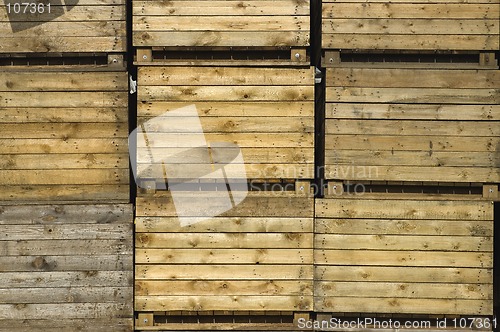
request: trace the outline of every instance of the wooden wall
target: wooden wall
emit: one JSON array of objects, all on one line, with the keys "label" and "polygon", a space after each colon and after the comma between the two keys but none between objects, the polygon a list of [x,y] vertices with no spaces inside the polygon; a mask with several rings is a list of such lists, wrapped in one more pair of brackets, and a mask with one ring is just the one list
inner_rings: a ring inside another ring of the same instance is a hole
[{"label": "wooden wall", "polygon": [[422,196],[411,199],[386,199],[380,197],[339,197],[316,200],[315,225],[315,283],[314,300],[315,310],[321,312],[419,314],[442,314],[479,316],[493,314],[493,204],[488,201],[433,200]]},{"label": "wooden wall", "polygon": [[[15,3],[21,4],[22,1],[6,0],[0,7],[0,53],[26,53],[32,56],[37,53],[71,53],[126,52],[125,9],[125,0],[81,0],[67,1],[55,0],[42,2],[46,5],[50,3],[51,7],[44,6],[43,11],[30,13],[33,9],[29,6],[24,14],[25,6],[21,5],[21,12],[16,15],[13,7]],[[10,13],[7,4],[11,4]]]},{"label": "wooden wall", "polygon": [[499,88],[500,74],[499,70],[422,69],[400,68],[358,68],[354,67],[328,68],[326,74],[326,130],[325,173],[327,179],[352,180],[446,182],[461,182],[500,183],[500,92]]},{"label": "wooden wall", "polygon": [[[135,310],[141,312],[176,311],[267,311],[313,311],[312,297],[313,277],[313,199],[304,195],[274,192],[251,192],[241,204],[223,214],[204,221],[183,225],[178,220],[173,200],[168,191],[151,196],[137,198],[135,246],[136,245],[135,285]],[[212,192],[204,192],[206,199],[213,200],[216,195]],[[201,208],[193,210],[192,218],[202,212]],[[174,195],[183,195],[177,191]]]},{"label": "wooden wall", "polygon": [[323,0],[322,45],[324,49],[398,50],[425,50],[429,51],[440,50],[457,50],[494,51],[500,49],[500,8],[498,0],[478,0],[465,2],[453,0],[425,2],[414,2],[402,0],[390,1],[379,0],[367,2],[363,0]]},{"label": "wooden wall", "polygon": [[18,332],[51,331],[131,331],[133,327],[133,272],[132,209],[130,205],[97,204],[93,205],[0,205],[0,331]]},{"label": "wooden wall", "polygon": [[[154,117],[159,117],[167,112],[191,105],[196,106],[207,144],[221,142],[232,143],[239,146],[245,163],[246,174],[241,174],[249,178],[270,179],[282,178],[295,179],[312,179],[314,174],[314,73],[311,67],[235,67],[214,65],[185,67],[163,66],[139,67],[138,76],[138,121],[139,127]],[[145,162],[152,150],[181,148],[187,145],[186,141],[177,139],[188,118],[179,117],[177,125],[172,118],[166,119],[164,125],[152,124],[147,128],[155,129],[147,139],[138,138],[138,172],[144,177],[152,177],[147,171],[149,165]],[[189,164],[202,163],[203,157],[190,156]],[[163,177],[163,168],[157,163],[158,169],[156,173]]]},{"label": "wooden wall", "polygon": [[0,119],[0,199],[4,201],[30,202],[53,201],[86,201],[129,202],[129,170],[127,138],[128,132],[128,80],[126,72],[119,70],[102,71],[93,67],[76,66],[72,68],[28,67],[5,67],[0,70],[0,107],[2,115]]},{"label": "wooden wall", "polygon": [[152,1],[133,0],[133,40],[134,46],[141,47],[250,47],[258,48],[269,47],[273,48],[282,47],[305,47],[309,45],[310,33],[310,0],[305,0],[298,1],[294,0],[262,1],[249,0],[245,1],[228,0],[222,1],[199,1],[187,0],[165,2],[156,0]]}]

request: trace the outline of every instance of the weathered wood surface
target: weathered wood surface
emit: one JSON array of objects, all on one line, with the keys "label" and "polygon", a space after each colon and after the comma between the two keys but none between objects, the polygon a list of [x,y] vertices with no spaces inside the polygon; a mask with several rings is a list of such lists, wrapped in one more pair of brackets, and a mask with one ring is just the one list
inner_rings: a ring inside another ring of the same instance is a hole
[{"label": "weathered wood surface", "polygon": [[310,37],[310,1],[281,0],[272,2],[251,0],[245,1],[192,1],[178,0],[166,2],[146,0],[148,1],[133,0],[133,45],[147,47],[153,46],[176,47],[180,48],[185,47],[201,46],[210,48],[219,46],[230,47],[287,47],[308,46]]},{"label": "weathered wood surface", "polygon": [[493,281],[492,277],[493,261],[493,206],[491,202],[471,201],[449,201],[385,199],[374,200],[359,197],[338,199],[316,199],[314,254],[315,271],[314,300],[315,310],[330,312],[414,314],[490,315],[493,311]]},{"label": "weathered wood surface", "polygon": [[[183,226],[177,217],[173,199],[170,195],[143,197],[137,198],[135,248],[135,310],[148,312],[180,310],[191,311],[230,310],[249,311],[283,311],[312,310],[313,266],[313,198],[292,193],[287,194],[250,192],[246,199],[240,204],[219,216]],[[204,194],[210,201],[210,191]],[[203,213],[201,206],[195,210]]]},{"label": "weathered wood surface", "polygon": [[[210,166],[213,160],[208,157],[207,149],[199,145],[200,133],[196,126],[191,127],[185,124],[197,121],[196,117],[179,115],[171,118],[168,113],[190,105],[195,105],[205,139],[209,145],[220,142],[236,144],[240,149],[244,164],[241,168],[245,173],[232,174],[232,178],[288,179],[313,178],[314,152],[314,73],[312,68],[274,68],[220,67],[140,67],[138,74],[138,123],[140,131],[148,134],[138,134],[137,172],[140,178],[165,178],[165,171],[161,161],[165,159],[171,164],[185,164],[185,168],[176,168],[183,173],[191,170],[195,175],[202,166]],[[212,150],[212,157],[224,156],[225,151],[231,153],[231,149]],[[171,179],[183,177],[174,170],[169,170],[167,177]],[[211,176],[219,178],[223,175],[215,172]],[[169,155],[168,159],[155,157]],[[189,154],[185,153],[186,148],[191,148]],[[233,164],[242,164],[240,160]]]},{"label": "weathered wood surface", "polygon": [[[24,14],[25,5],[21,5],[20,14],[16,14],[13,7],[15,3],[21,4],[22,1],[7,1],[0,6],[0,53],[22,53],[26,54],[39,53],[57,53],[78,52],[82,53],[105,52],[124,52],[126,48],[126,29],[125,0],[83,0],[71,2],[74,6],[68,2],[63,6],[61,1],[52,0],[44,2],[45,6],[34,11],[30,6]],[[10,14],[7,4],[10,4]],[[46,5],[50,3],[50,8]]]},{"label": "weathered wood surface", "polygon": [[326,168],[326,177],[330,179],[351,180],[466,182],[500,182],[500,161],[499,157],[500,137],[500,91],[498,87],[500,76],[497,70],[378,69],[356,68],[327,69],[326,142],[325,160]]},{"label": "weathered wood surface", "polygon": [[118,205],[7,205],[0,207],[0,229],[2,230],[0,240],[0,331],[43,331],[60,329],[66,331],[133,331],[133,262],[132,207],[124,204]]},{"label": "weathered wood surface", "polygon": [[129,177],[127,136],[128,132],[128,115],[127,102],[128,78],[124,71],[94,71],[88,68],[81,67],[81,71],[71,72],[36,69],[7,69],[0,72],[0,108],[2,115],[0,119],[0,185],[1,190],[0,200],[7,201],[88,201],[127,202]]},{"label": "weathered wood surface", "polygon": [[359,0],[349,1],[323,0],[322,47],[328,49],[350,49],[421,50],[498,50],[500,46],[500,8],[498,0],[458,1],[427,1],[415,3],[404,0],[367,2]]}]

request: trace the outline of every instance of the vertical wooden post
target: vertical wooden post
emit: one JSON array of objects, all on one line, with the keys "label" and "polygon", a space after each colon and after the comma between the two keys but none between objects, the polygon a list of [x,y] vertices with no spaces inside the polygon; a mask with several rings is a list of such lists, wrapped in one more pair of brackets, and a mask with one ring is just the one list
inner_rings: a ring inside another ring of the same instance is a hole
[{"label": "vertical wooden post", "polygon": [[498,185],[492,184],[486,184],[488,185],[483,185],[483,197],[489,199],[497,199],[499,198],[498,191]]},{"label": "vertical wooden post", "polygon": [[306,49],[304,48],[291,48],[291,61],[294,62],[306,62],[307,60],[307,56]]},{"label": "vertical wooden post", "polygon": [[343,194],[344,193],[343,184],[342,182],[333,181],[329,181],[331,182],[328,182],[327,193],[328,196],[339,196]]}]

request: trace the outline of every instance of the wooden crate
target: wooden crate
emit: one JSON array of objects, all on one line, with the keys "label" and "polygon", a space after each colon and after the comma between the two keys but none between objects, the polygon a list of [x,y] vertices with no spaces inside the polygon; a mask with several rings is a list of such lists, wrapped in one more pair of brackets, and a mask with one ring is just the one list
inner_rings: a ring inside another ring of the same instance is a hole
[{"label": "wooden crate", "polygon": [[129,166],[127,149],[128,121],[128,77],[125,71],[100,71],[94,68],[76,66],[76,68],[34,68],[28,67],[11,69],[3,68],[0,72],[1,81],[0,90],[0,193],[0,201],[116,201],[129,202]]},{"label": "wooden crate", "polygon": [[268,47],[272,48],[287,47],[305,47],[309,45],[310,31],[310,0],[280,0],[271,2],[255,0],[219,0],[215,1],[193,0],[178,0],[165,2],[160,0],[133,0],[133,45],[139,47],[210,47],[253,47],[257,48]]},{"label": "wooden crate", "polygon": [[456,1],[411,2],[404,0],[389,1],[339,0],[323,0],[322,29],[322,48],[327,49],[357,49],[400,50],[498,50],[500,46],[500,8],[498,0]]},{"label": "wooden crate", "polygon": [[421,195],[417,197],[394,199],[340,196],[316,200],[315,237],[314,241],[315,279],[314,304],[316,311],[343,313],[406,314],[493,315],[493,280],[492,276],[493,260],[493,205],[491,201],[471,200],[453,200],[448,197],[437,200]]},{"label": "wooden crate", "polygon": [[[179,149],[188,147],[192,139],[183,138],[189,130],[186,125],[193,117],[179,115],[175,118],[165,118],[167,112],[191,105],[195,105],[205,138],[210,146],[219,142],[232,143],[240,147],[246,174],[235,174],[236,178],[245,176],[254,179],[312,179],[314,175],[314,72],[312,68],[228,67],[185,67],[147,66],[138,68],[138,122],[140,130],[149,120],[147,136],[140,134],[138,138],[138,169],[139,178],[156,177],[164,178],[163,160],[157,158],[151,162],[151,155],[174,152]],[[196,167],[203,162],[203,158],[193,153],[189,160],[182,159],[178,162],[185,162],[187,167]],[[169,174],[170,179],[181,175]]]},{"label": "wooden crate", "polygon": [[0,226],[2,230],[0,240],[0,331],[18,332],[33,331],[114,331],[133,331],[133,275],[132,206],[127,204],[111,205],[99,205],[4,205],[0,207]]},{"label": "wooden crate", "polygon": [[498,87],[500,72],[493,70],[384,69],[360,68],[327,68],[326,85],[326,132],[325,173],[327,179],[366,181],[399,181],[500,183],[500,158],[498,153],[500,146],[500,91]]},{"label": "wooden crate", "polygon": [[[14,14],[14,6],[23,2],[19,0],[6,0],[0,7],[0,53],[51,53],[84,52],[88,53],[101,52],[126,52],[126,43],[125,0],[79,0],[65,1],[63,6],[61,0],[35,1],[31,3],[40,3],[37,10],[44,11],[37,14],[33,8],[21,5],[21,14]],[[30,10],[36,13],[31,14]]]},{"label": "wooden crate", "polygon": [[[227,212],[213,218],[183,226],[179,222],[173,200],[168,191],[151,196],[138,197],[136,209],[135,264],[135,312],[193,312],[228,311],[253,312],[276,311],[312,311],[312,254],[313,198],[305,195],[283,192],[250,192],[243,202]],[[206,201],[212,201],[216,192],[204,192]]]}]

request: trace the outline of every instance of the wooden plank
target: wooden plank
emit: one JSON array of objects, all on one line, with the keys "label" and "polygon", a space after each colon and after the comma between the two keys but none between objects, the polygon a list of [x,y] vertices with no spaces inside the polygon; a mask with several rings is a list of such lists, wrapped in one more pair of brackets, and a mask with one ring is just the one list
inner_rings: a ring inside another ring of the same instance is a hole
[{"label": "wooden plank", "polygon": [[206,86],[211,85],[232,86],[236,85],[241,86],[277,86],[286,85],[303,86],[301,85],[310,86],[313,84],[314,74],[312,67],[306,68],[253,68],[250,70],[245,67],[198,67],[194,68],[180,67],[140,67],[138,70],[139,85],[146,86],[160,86],[164,85],[175,86],[179,85],[184,86],[187,82],[192,85]]},{"label": "wooden plank", "polygon": [[410,4],[406,3],[390,3],[380,2],[378,3],[367,3],[362,6],[358,6],[347,3],[325,3],[323,7],[323,18],[350,18],[354,19],[375,18],[389,18],[393,19],[406,18],[432,18],[441,19],[444,17],[448,19],[497,19],[500,13],[500,10],[496,4],[480,3],[461,3],[457,4],[451,3],[427,3],[423,5]]},{"label": "wooden plank", "polygon": [[81,240],[90,239],[94,240],[105,239],[128,239],[132,233],[132,223],[90,224],[82,224],[70,223],[72,224],[28,225],[24,224],[20,225],[5,225],[1,228],[5,231],[0,236],[0,241],[9,240],[7,241],[20,240],[53,240],[57,239],[68,240],[72,239],[77,240]]},{"label": "wooden plank", "polygon": [[278,217],[215,217],[211,219],[183,226],[180,225],[176,217],[143,217],[139,216],[135,218],[135,229],[137,233],[145,232],[154,233],[164,232],[181,233],[209,233],[218,232],[223,233],[227,232],[246,233],[276,233],[285,231],[288,233],[313,233],[313,218],[298,218],[288,217],[284,218]]},{"label": "wooden plank", "polygon": [[326,103],[326,118],[347,119],[368,119],[415,120],[454,120],[491,121],[496,121],[500,120],[500,105],[445,105],[423,104],[363,104]]},{"label": "wooden plank", "polygon": [[0,124],[0,139],[5,138],[10,139],[14,138],[18,139],[49,138],[53,139],[56,138],[103,138],[122,138],[127,137],[127,125],[120,123],[58,123],[50,124],[28,123],[12,124]]},{"label": "wooden plank", "polygon": [[[272,2],[259,0],[255,1],[219,0],[208,2],[201,0],[194,1],[190,0],[177,0],[173,1],[167,6],[163,5],[160,1],[153,1],[148,0],[144,1],[134,1],[134,15],[169,16],[212,16],[216,15],[221,16],[254,16],[309,15],[309,1],[298,2],[291,0],[279,0]],[[172,8],[175,11],[171,12]]]},{"label": "wooden plank", "polygon": [[[296,163],[280,164],[267,163],[265,164],[260,163],[240,164],[234,163],[231,165],[244,165],[245,169],[234,169],[231,178],[236,180],[241,179],[314,179],[314,166],[311,164],[300,164]],[[199,174],[200,169],[206,169],[211,166],[207,162],[198,164],[189,164],[183,168],[173,166],[171,171],[168,175],[168,179],[172,181],[184,180],[187,174]],[[166,177],[161,164],[139,164],[138,169],[139,179],[152,178],[162,180]],[[215,172],[203,177],[206,179],[217,180],[223,180],[225,178],[221,172]],[[495,182],[493,179],[489,182]],[[257,186],[251,189],[257,189]]]},{"label": "wooden plank", "polygon": [[35,286],[40,288],[49,287],[59,288],[62,287],[107,287],[126,286],[131,285],[133,279],[133,275],[132,271],[105,271],[90,270],[86,271],[76,271],[54,272],[47,271],[45,272],[2,272],[0,280],[0,284],[1,288],[25,288],[23,287],[32,288]]},{"label": "wooden plank", "polygon": [[456,252],[434,251],[385,251],[381,250],[377,251],[333,250],[316,250],[314,254],[314,260],[319,265],[357,265],[380,266],[407,266],[430,267],[446,267],[489,268],[493,268],[493,258],[492,253],[486,252],[479,253],[473,252]]},{"label": "wooden plank", "polygon": [[301,249],[220,249],[226,246],[218,246],[214,249],[178,249],[177,247],[173,249],[138,249],[136,246],[135,257],[136,264],[198,264],[260,264],[264,265],[299,264],[313,264],[313,250]]},{"label": "wooden plank", "polygon": [[[253,217],[295,217],[299,218],[306,217],[312,217],[313,213],[313,202],[311,198],[303,197],[261,197],[250,195],[238,205],[229,211],[221,215],[224,217],[245,217],[250,215]],[[163,216],[176,217],[172,199],[166,195],[166,197],[148,198],[137,197],[136,215],[140,216],[153,217],[159,217]],[[208,194],[206,197],[207,200],[213,202],[213,195]]]},{"label": "wooden plank", "polygon": [[415,219],[434,220],[438,219],[449,220],[469,220],[473,221],[486,220],[493,221],[493,207],[491,202],[457,201],[425,201],[413,200],[409,201],[389,200],[374,200],[370,199],[352,200],[342,200],[325,199],[321,200],[316,200],[316,217],[351,218],[396,219]]},{"label": "wooden plank", "polygon": [[[22,320],[29,316],[32,319],[46,319],[50,320],[63,318],[71,319],[75,318],[79,319],[88,318],[106,318],[119,316],[124,317],[129,316],[131,311],[131,303],[59,303],[55,304],[23,304],[15,306],[8,304],[0,304],[0,319],[15,319]],[[14,306],[16,310],[11,310]]]},{"label": "wooden plank", "polygon": [[[310,132],[294,133],[277,133],[273,132],[269,133],[253,133],[227,132],[225,133],[206,133],[205,137],[207,141],[220,142],[232,142],[236,144],[241,148],[256,147],[278,147],[282,148],[291,147],[314,147],[314,133]],[[145,140],[138,139],[137,147],[149,147],[153,148],[162,147],[193,147],[193,141],[198,138],[193,138],[193,134],[186,134],[178,133],[174,134],[162,133],[152,133],[148,135],[148,141],[146,145]]]},{"label": "wooden plank", "polygon": [[420,167],[418,166],[455,167],[459,166],[468,167],[495,167],[500,164],[500,156],[493,152],[478,152],[472,151],[467,153],[465,156],[463,152],[445,152],[429,150],[430,151],[381,151],[375,150],[369,151],[357,150],[353,151],[349,150],[327,150],[325,153],[325,164],[352,165],[352,161],[355,160],[357,165],[362,166],[378,165],[385,166],[411,166]]},{"label": "wooden plank", "polygon": [[187,310],[191,311],[212,310],[256,310],[260,311],[265,310],[275,311],[284,310],[308,310],[312,309],[312,297],[296,296],[135,296],[135,309],[139,311],[172,310]]},{"label": "wooden plank", "polygon": [[132,298],[132,287],[65,287],[63,288],[16,288],[2,289],[0,296],[0,304],[19,304],[42,303],[56,303],[60,304],[69,303],[124,303]]},{"label": "wooden plank", "polygon": [[65,169],[59,170],[40,170],[0,170],[0,183],[9,183],[9,185],[35,185],[39,184],[44,185],[67,185],[84,185],[88,184],[92,185],[113,184],[128,184],[129,178],[129,173],[128,169],[82,169],[77,172]]},{"label": "wooden plank", "polygon": [[[135,280],[142,280],[227,280],[297,280],[313,279],[313,270],[312,265],[288,265],[279,267],[270,265],[221,265],[211,264],[209,265],[197,265],[195,269],[192,265],[136,265],[135,270]],[[238,271],[237,275],[234,271]]]},{"label": "wooden plank", "polygon": [[493,251],[493,247],[492,236],[486,237],[452,236],[448,235],[444,236],[420,236],[416,235],[412,236],[386,235],[376,234],[378,235],[350,235],[328,234],[323,234],[314,236],[314,247],[323,249],[350,250],[380,250],[409,251],[413,250],[420,251],[475,252]]},{"label": "wooden plank", "polygon": [[453,136],[433,136],[399,135],[395,133],[388,135],[363,135],[357,134],[342,135],[326,134],[326,148],[329,150],[341,149],[348,150],[372,150],[395,151],[432,151],[463,152],[472,152],[470,151],[482,152],[495,151],[498,144],[500,144],[500,138],[496,137],[485,137],[471,136],[467,137]]},{"label": "wooden plank", "polygon": [[458,300],[444,299],[426,299],[390,298],[386,299],[374,298],[355,298],[333,297],[327,298],[315,298],[315,304],[316,310],[323,311],[358,312],[371,312],[406,313],[412,313],[417,312],[425,314],[434,314],[438,312],[442,314],[479,315],[490,315],[493,313],[492,300],[466,300],[462,299]]},{"label": "wooden plank", "polygon": [[75,202],[94,202],[99,203],[103,202],[114,203],[129,203],[130,189],[129,184],[117,185],[70,185],[66,184],[62,185],[14,185],[10,184],[0,186],[0,200],[17,202],[22,201],[32,201],[53,203],[56,196],[58,201]]},{"label": "wooden plank", "polygon": [[325,266],[317,265],[314,272],[315,280],[332,281],[357,282],[384,282],[425,283],[464,284],[468,283],[477,284],[493,284],[493,273],[492,269],[480,268],[471,268],[429,267],[416,267],[404,266],[400,267],[378,266]]},{"label": "wooden plank", "polygon": [[83,255],[114,254],[132,254],[132,250],[131,245],[122,239],[108,240],[53,240],[49,241],[39,240],[0,241],[0,253],[5,256],[15,256],[52,255],[72,256],[76,254]]},{"label": "wooden plank", "polygon": [[449,220],[416,220],[394,219],[385,220],[383,219],[323,219],[317,218],[315,221],[315,234],[340,234],[405,235],[431,235],[447,237],[450,236],[467,236],[465,237],[489,236],[493,236],[493,224],[491,221]]},{"label": "wooden plank", "polygon": [[[361,24],[356,24],[359,20],[347,18],[338,19],[336,18],[323,20],[323,33],[328,35],[331,34],[351,34],[355,35],[360,34],[382,34],[382,33],[394,35],[430,35],[434,38],[439,38],[446,39],[443,35],[498,35],[499,28],[499,24],[498,20],[492,19],[475,20],[453,19],[446,19],[446,17],[442,17],[438,19],[397,19],[387,18],[363,19]],[[332,35],[327,37],[335,38]]]},{"label": "wooden plank", "polygon": [[46,91],[50,92],[57,91],[73,91],[77,92],[86,91],[128,91],[127,76],[125,72],[62,72],[19,71],[13,72],[6,71],[0,73],[0,80],[4,82],[0,87],[0,91]]},{"label": "wooden plank", "polygon": [[64,153],[127,153],[128,150],[126,138],[75,138],[54,138],[43,139],[39,138],[35,139],[24,139],[18,138],[2,139],[2,144],[0,147],[0,152],[3,154],[39,154],[43,153],[47,154],[55,152]]},{"label": "wooden plank", "polygon": [[95,332],[124,331],[133,331],[133,321],[129,318],[114,318],[108,317],[101,319],[60,319],[50,320],[12,319],[4,319],[0,320],[0,331],[5,332],[43,332],[48,330],[46,329],[61,330],[67,329],[70,327],[75,331],[82,331],[91,330]]},{"label": "wooden plank", "polygon": [[214,17],[208,22],[201,20],[197,20],[191,16],[176,16],[172,15],[166,16],[157,16],[141,15],[137,13],[134,17],[134,31],[201,31],[266,31],[301,31],[309,29],[309,17],[305,15],[301,16],[283,13],[283,15],[277,16],[253,16],[245,15],[223,16],[219,15]]},{"label": "wooden plank", "polygon": [[46,53],[50,52],[55,53],[69,52],[73,53],[80,52],[87,52],[94,49],[94,52],[119,52],[125,50],[126,42],[125,36],[119,37],[70,37],[44,36],[35,39],[32,37],[0,38],[0,52],[5,53],[16,52],[29,53],[33,52],[38,53]]},{"label": "wooden plank", "polygon": [[314,86],[233,86],[231,87],[219,86],[145,86],[138,90],[138,99],[152,101],[160,100],[183,101],[240,101],[244,100],[251,101],[270,101],[274,100],[287,101],[296,101],[313,100],[314,96]]},{"label": "wooden plank", "polygon": [[[257,249],[262,248],[299,248],[301,249],[312,248],[313,242],[312,234],[302,233],[225,233],[141,233],[136,236],[136,247],[141,248],[166,248],[170,249],[185,248],[194,248],[198,249],[209,248],[252,248]],[[208,251],[208,257],[210,257],[210,251]]]},{"label": "wooden plank", "polygon": [[67,123],[90,123],[113,122],[124,123],[128,121],[127,108],[62,108],[64,107],[56,108],[39,108],[35,107],[21,108],[10,108],[2,109],[2,118],[0,119],[0,123],[58,123],[62,122]]},{"label": "wooden plank", "polygon": [[472,90],[460,89],[444,89],[422,88],[365,88],[343,87],[326,87],[326,102],[348,102],[363,103],[367,102],[390,103],[400,103],[404,104],[415,103],[458,104],[496,104],[500,103],[500,93],[498,89],[476,89]]},{"label": "wooden plank", "polygon": [[203,296],[228,295],[245,295],[274,296],[278,295],[283,296],[313,296],[313,290],[312,280],[264,280],[260,281],[256,280],[219,280],[215,281],[195,280],[190,281],[178,280],[146,280],[144,281],[136,281],[135,286],[135,294],[138,296],[155,296],[168,294],[174,296],[189,296],[194,294]]},{"label": "wooden plank", "polygon": [[343,165],[326,165],[325,169],[326,179],[373,181],[399,181],[403,180],[408,181],[437,182],[471,182],[480,183],[485,182],[496,183],[500,182],[500,175],[497,167],[487,167],[483,168],[473,167],[438,167],[432,166],[428,167],[392,166],[356,166],[358,167]]},{"label": "wooden plank", "polygon": [[498,39],[498,34],[492,35],[462,35],[458,34],[454,35],[398,35],[376,34],[323,34],[322,45],[323,48],[347,49],[373,49],[396,50],[404,49],[407,50],[447,50],[451,49],[464,51],[472,49],[485,50],[493,50],[498,49],[500,43]]},{"label": "wooden plank", "polygon": [[127,107],[127,94],[123,92],[103,92],[96,91],[92,92],[11,92],[4,92],[0,93],[0,106],[5,107],[48,107],[75,107],[79,108],[88,107],[94,108],[95,107],[103,108],[112,107]]},{"label": "wooden plank", "polygon": [[69,256],[6,256],[0,257],[0,272],[5,272],[52,271],[56,272],[61,271],[87,271],[91,270],[106,271],[124,271],[133,269],[132,255],[111,255],[99,254],[90,256],[82,256],[76,254]]},{"label": "wooden plank", "polygon": [[[313,116],[314,112],[314,105],[310,102],[300,102],[296,101],[292,102],[280,101],[258,102],[247,103],[237,102],[209,102],[197,101],[195,106],[200,117],[209,116],[220,117],[226,117],[230,116],[237,117],[241,116],[246,117],[300,117]],[[166,112],[174,110],[190,105],[190,103],[186,102],[152,101],[142,101],[138,106],[139,119],[156,117],[165,114]]]},{"label": "wooden plank", "polygon": [[357,87],[368,88],[372,87],[395,88],[432,88],[455,89],[493,89],[498,87],[497,82],[500,81],[500,75],[498,71],[490,70],[481,71],[467,70],[449,70],[429,69],[425,70],[411,69],[381,69],[359,68],[327,68],[326,81],[327,86],[350,87]]},{"label": "wooden plank", "polygon": [[128,169],[129,163],[127,154],[52,154],[49,159],[46,154],[30,154],[26,155],[16,154],[0,154],[0,168],[13,170],[15,169],[19,170],[72,169]]},{"label": "wooden plank", "polygon": [[491,284],[466,284],[424,283],[393,283],[379,282],[373,283],[351,282],[340,282],[322,281],[315,284],[315,293],[319,297],[349,297],[356,301],[355,298],[361,298],[370,297],[383,299],[386,298],[412,298],[441,299],[474,299],[491,300],[493,296],[493,290]]},{"label": "wooden plank", "polygon": [[[276,117],[204,117],[200,119],[204,132],[209,133],[240,133],[281,132],[285,133],[304,132],[314,132],[314,121],[313,117],[294,117],[290,118]],[[147,132],[149,127],[152,127],[152,133],[177,133],[186,134],[190,132],[196,133],[195,128],[182,127],[181,123],[185,123],[190,117],[159,117],[154,119],[154,124],[145,124]]]}]

